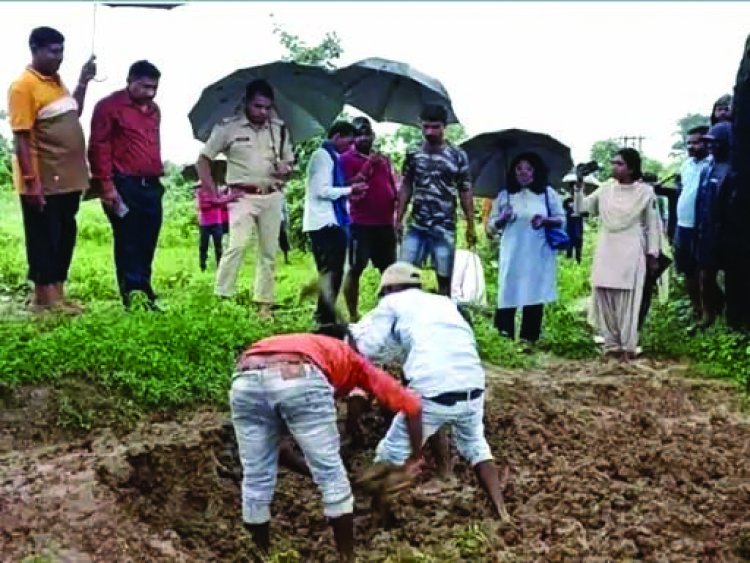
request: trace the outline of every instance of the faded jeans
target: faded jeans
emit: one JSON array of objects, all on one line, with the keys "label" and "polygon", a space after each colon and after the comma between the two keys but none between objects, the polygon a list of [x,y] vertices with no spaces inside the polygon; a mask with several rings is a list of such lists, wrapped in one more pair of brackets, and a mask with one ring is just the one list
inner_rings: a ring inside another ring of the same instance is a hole
[{"label": "faded jeans", "polygon": [[400,251],[400,260],[410,263],[422,269],[428,256],[437,275],[444,278],[451,278],[453,273],[455,256],[455,234],[443,232],[437,229],[429,230],[411,225],[407,229],[404,235]]},{"label": "faded jeans", "polygon": [[293,367],[302,370],[301,377],[290,379],[282,378],[282,368],[278,366],[240,372],[235,374],[230,393],[232,418],[243,469],[242,494],[242,513],[244,523],[261,524],[270,521],[270,507],[277,479],[279,440],[285,424],[302,450],[313,479],[322,494],[325,515],[331,519],[353,512],[353,498],[350,484],[340,454],[340,444],[333,390],[327,379],[317,367],[307,364]]},{"label": "faded jeans", "polygon": [[[485,438],[483,421],[484,409],[484,394],[475,399],[460,401],[451,406],[442,405],[422,397],[422,410],[423,444],[443,426],[451,426],[454,442],[461,456],[469,462],[472,467],[479,463],[493,459],[490,448]],[[411,449],[408,431],[404,414],[400,412],[394,419],[385,437],[381,440],[376,449],[375,462],[384,462],[398,465],[402,465],[411,454]]]}]

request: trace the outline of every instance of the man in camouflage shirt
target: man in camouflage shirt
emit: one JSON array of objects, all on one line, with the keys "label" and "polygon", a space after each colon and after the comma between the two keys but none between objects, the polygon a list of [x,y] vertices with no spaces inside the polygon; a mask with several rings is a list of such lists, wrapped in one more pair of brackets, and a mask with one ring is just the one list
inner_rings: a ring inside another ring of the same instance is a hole
[{"label": "man in camouflage shirt", "polygon": [[468,246],[473,247],[476,242],[473,207],[473,193],[470,180],[468,157],[464,151],[446,141],[444,136],[448,113],[445,107],[438,105],[427,105],[420,116],[424,141],[421,145],[408,150],[403,167],[403,181],[399,194],[396,222],[399,233],[403,233],[403,223],[407,207],[413,195],[410,225],[403,236],[400,259],[421,268],[428,255],[436,272],[439,293],[449,296],[454,262],[456,238],[456,204],[459,199],[467,220],[466,241]]}]

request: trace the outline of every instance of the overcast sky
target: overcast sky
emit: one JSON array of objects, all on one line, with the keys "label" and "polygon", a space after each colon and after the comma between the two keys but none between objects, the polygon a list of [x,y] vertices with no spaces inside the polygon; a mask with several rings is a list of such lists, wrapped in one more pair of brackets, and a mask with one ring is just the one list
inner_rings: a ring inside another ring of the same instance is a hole
[{"label": "overcast sky", "polygon": [[164,158],[177,162],[193,161],[200,145],[193,139],[187,115],[204,87],[236,69],[278,59],[283,52],[272,32],[271,12],[279,23],[311,44],[317,42],[326,31],[336,31],[342,39],[344,54],[340,66],[372,55],[405,61],[441,80],[451,94],[455,111],[470,134],[513,127],[549,132],[571,147],[576,161],[587,159],[594,140],[625,135],[643,135],[646,155],[665,160],[674,141],[675,121],[689,112],[707,113],[717,97],[732,90],[750,20],[750,3],[730,2],[579,2],[479,3],[457,2],[337,2],[241,3],[197,2],[168,11],[98,6],[94,37],[93,4],[66,2],[0,3],[0,83],[7,87],[29,61],[28,35],[33,26],[55,26],[66,35],[66,58],[60,73],[73,90],[81,65],[95,46],[102,82],[91,83],[83,120],[88,133],[91,106],[100,98],[123,85],[129,63],[145,57],[162,69],[162,79],[158,99],[163,112],[162,133]]}]

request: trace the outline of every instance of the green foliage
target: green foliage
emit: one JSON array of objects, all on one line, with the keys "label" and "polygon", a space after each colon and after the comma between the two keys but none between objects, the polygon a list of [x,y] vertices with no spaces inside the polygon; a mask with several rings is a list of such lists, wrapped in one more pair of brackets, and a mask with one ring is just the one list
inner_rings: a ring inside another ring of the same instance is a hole
[{"label": "green foliage", "polygon": [[[7,139],[2,135],[0,135],[0,186],[9,188],[12,187],[12,161],[13,149],[12,142]],[[5,112],[0,111],[0,120],[5,119]]]},{"label": "green foliage", "polygon": [[274,23],[273,33],[277,35],[281,44],[287,51],[283,58],[287,60],[303,64],[318,65],[331,69],[335,68],[333,62],[339,59],[343,53],[343,49],[339,36],[334,32],[330,32],[326,33],[321,41],[316,45],[310,46],[297,35],[286,31],[279,23]]},{"label": "green foliage", "polygon": [[619,150],[620,146],[618,142],[614,139],[610,138],[605,140],[597,141],[591,146],[590,158],[598,163],[600,168],[595,174],[598,180],[605,180],[612,177],[612,168],[610,162],[615,153]]},{"label": "green foliage", "polygon": [[679,286],[668,303],[655,305],[650,314],[643,334],[642,343],[645,352],[657,357],[690,359],[694,361],[694,369],[703,375],[734,380],[750,391],[750,338],[747,334],[730,331],[722,320],[706,331],[687,337],[690,305]]},{"label": "green foliage", "polygon": [[[591,146],[590,158],[598,162],[600,168],[595,174],[596,178],[601,181],[606,180],[612,177],[612,168],[610,162],[616,152],[622,148],[619,142],[616,139],[610,138],[609,139],[597,141]],[[662,178],[669,172],[669,168],[659,161],[649,157],[641,152],[642,164],[642,171],[655,174],[658,178]]]},{"label": "green foliage", "polygon": [[642,160],[642,171],[645,173],[650,173],[654,174],[658,178],[663,178],[666,170],[666,166],[659,161],[646,156],[644,156]]},{"label": "green foliage", "polygon": [[457,548],[461,556],[464,560],[479,560],[484,558],[488,553],[492,547],[491,543],[481,524],[475,522],[470,524],[454,533],[454,540]]}]

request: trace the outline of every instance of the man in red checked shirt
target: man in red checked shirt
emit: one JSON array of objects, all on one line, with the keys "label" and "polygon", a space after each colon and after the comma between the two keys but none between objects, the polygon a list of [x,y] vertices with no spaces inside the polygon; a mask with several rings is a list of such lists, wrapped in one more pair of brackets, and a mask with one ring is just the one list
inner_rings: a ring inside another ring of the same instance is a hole
[{"label": "man in red checked shirt", "polygon": [[118,285],[124,305],[129,308],[133,292],[140,291],[146,295],[149,309],[159,310],[151,283],[152,264],[162,222],[162,198],[164,190],[160,181],[163,171],[160,148],[160,109],[154,101],[161,73],[152,63],[143,60],[135,62],[130,68],[125,89],[117,91],[97,103],[92,116],[88,155],[94,185],[98,187],[105,211],[112,225],[114,240],[114,254]]},{"label": "man in red checked shirt", "polygon": [[358,318],[359,279],[370,261],[381,273],[396,260],[397,237],[394,224],[397,193],[395,180],[391,164],[387,157],[372,150],[375,136],[370,122],[366,117],[357,117],[351,122],[355,129],[355,146],[341,156],[341,162],[347,183],[358,182],[367,182],[368,189],[360,196],[350,196],[351,236],[349,243],[349,255],[350,269],[344,282],[344,294],[351,321],[356,322]]},{"label": "man in red checked shirt", "polygon": [[[243,469],[242,496],[242,515],[244,524],[258,547],[267,554],[270,547],[270,506],[275,488],[279,456],[288,457],[288,452],[278,450],[283,427],[287,428],[303,451],[309,470],[323,497],[324,514],[329,518],[341,562],[354,562],[353,497],[349,480],[341,457],[335,398],[348,395],[355,386],[372,395],[388,410],[404,413],[413,454],[406,462],[412,472],[417,470],[421,459],[422,429],[421,402],[417,396],[403,387],[392,377],[371,364],[340,339],[320,334],[290,334],[270,337],[255,343],[238,360],[230,393],[230,406]],[[345,327],[338,336],[345,337]]]}]

